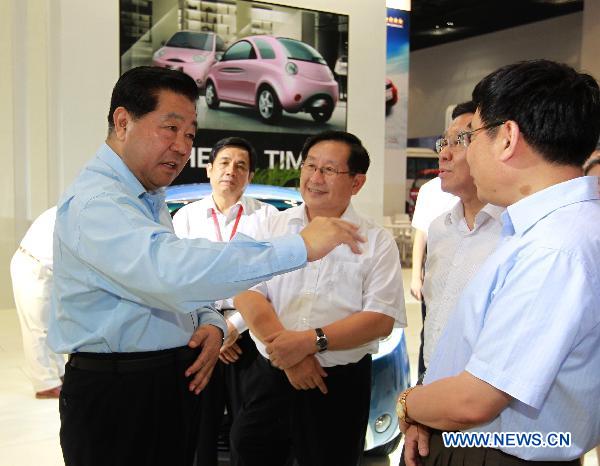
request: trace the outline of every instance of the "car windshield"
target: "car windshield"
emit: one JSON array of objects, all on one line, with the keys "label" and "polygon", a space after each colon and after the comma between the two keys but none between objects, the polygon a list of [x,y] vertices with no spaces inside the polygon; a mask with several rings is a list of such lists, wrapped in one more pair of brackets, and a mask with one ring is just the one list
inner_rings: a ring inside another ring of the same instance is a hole
[{"label": "car windshield", "polygon": [[190,48],[209,51],[213,50],[214,35],[207,33],[181,32],[177,32],[167,43],[166,46],[184,48]]},{"label": "car windshield", "polygon": [[288,58],[292,59],[312,62],[326,65],[326,62],[317,50],[302,42],[296,40],[284,38],[278,38],[277,40],[283,45],[287,52]]}]

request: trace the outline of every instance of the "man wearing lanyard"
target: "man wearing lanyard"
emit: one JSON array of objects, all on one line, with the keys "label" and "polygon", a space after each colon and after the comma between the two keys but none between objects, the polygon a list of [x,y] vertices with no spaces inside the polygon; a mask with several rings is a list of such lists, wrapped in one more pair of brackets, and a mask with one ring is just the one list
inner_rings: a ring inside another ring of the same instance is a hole
[{"label": "man wearing lanyard", "polygon": [[361,237],[349,222],[318,218],[298,234],[259,242],[240,234],[230,243],[215,243],[202,239],[179,239],[174,233],[163,189],[175,179],[189,159],[196,132],[198,88],[192,78],[180,72],[156,67],[137,67],[122,74],[113,90],[108,118],[109,132],[105,143],[62,196],[58,204],[54,236],[54,287],[48,339],[50,347],[57,352],[70,354],[59,402],[61,421],[60,441],[66,465],[151,464],[191,465],[196,448],[200,405],[198,396],[208,382],[227,328],[223,317],[213,309],[201,307],[241,291],[275,275],[302,267],[308,262],[321,258],[339,244],[347,242],[356,253]]},{"label": "man wearing lanyard", "polygon": [[[213,193],[201,200],[182,207],[173,218],[175,233],[181,238],[204,238],[213,241],[230,241],[239,232],[254,238],[262,220],[279,211],[274,207],[242,194],[254,175],[257,157],[253,146],[246,140],[237,136],[219,140],[210,152],[207,172]],[[234,309],[232,298],[217,302],[217,307],[224,313],[229,333],[220,351],[220,360],[215,367],[210,381],[203,393],[201,419],[196,464],[205,466],[218,465],[217,440],[225,405],[232,420],[243,403],[245,374],[257,354],[256,347],[250,336],[241,314]]]},{"label": "man wearing lanyard", "polygon": [[360,257],[340,246],[326,259],[314,263],[298,273],[289,273],[273,279],[237,296],[234,301],[246,320],[261,356],[257,357],[250,373],[247,398],[232,427],[231,442],[237,461],[233,466],[282,466],[290,454],[303,466],[356,465],[362,453],[369,411],[371,383],[371,354],[377,352],[379,338],[389,335],[395,323],[406,326],[401,269],[398,248],[390,233],[359,215],[352,206],[351,199],[364,185],[370,161],[368,152],[356,136],[345,132],[327,131],[308,138],[302,150],[300,189],[305,204],[279,213],[266,219],[261,229],[261,238],[299,231],[315,215],[341,218],[360,225],[360,231],[367,239]]},{"label": "man wearing lanyard", "polygon": [[[593,150],[600,131],[600,90],[594,77],[580,73],[566,65],[544,60],[532,60],[502,67],[481,80],[472,92],[477,111],[459,138],[467,148],[466,157],[480,200],[504,207],[500,243],[465,288],[431,358],[423,385],[408,389],[399,397],[398,412],[405,435],[405,457],[407,466],[420,464],[445,466],[464,465],[580,465],[579,457],[600,442],[600,292],[600,199],[597,177],[582,177],[581,165]],[[452,439],[446,431],[462,431]]]}]

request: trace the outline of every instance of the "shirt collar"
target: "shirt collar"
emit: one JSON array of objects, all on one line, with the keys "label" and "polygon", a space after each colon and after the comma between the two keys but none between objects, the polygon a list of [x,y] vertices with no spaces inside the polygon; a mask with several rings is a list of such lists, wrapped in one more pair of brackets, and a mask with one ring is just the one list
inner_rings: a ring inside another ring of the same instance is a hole
[{"label": "shirt collar", "polygon": [[[475,230],[485,223],[490,218],[496,221],[500,221],[501,215],[505,208],[490,204],[486,204],[475,216],[475,225],[473,231]],[[445,224],[448,225],[452,224],[459,225],[465,223],[465,229],[467,229],[464,217],[464,207],[461,201],[459,201],[446,213],[445,220]]]},{"label": "shirt collar", "polygon": [[501,216],[504,226],[503,232],[510,234],[511,230],[515,233],[522,235],[539,221],[554,211],[565,206],[581,202],[600,199],[599,177],[585,176],[562,182],[530,195],[507,207],[506,213]]},{"label": "shirt collar", "polygon": [[[288,222],[291,223],[303,225],[307,225],[309,222],[306,212],[306,207],[304,203],[294,208],[288,209],[288,213],[289,217]],[[360,218],[354,209],[351,202],[349,203],[346,209],[340,218],[344,220],[358,225],[360,221]]]},{"label": "shirt collar", "polygon": [[[230,210],[228,215],[225,217],[229,217],[233,214],[237,215],[238,209],[234,209],[235,206],[240,206],[243,208],[242,215],[247,215],[248,209],[247,205],[248,201],[246,200],[245,196],[241,196],[239,200],[234,204]],[[218,208],[211,193],[210,195],[205,198],[207,203],[206,216],[209,217],[213,214],[211,209],[213,209],[217,215],[223,215]]]},{"label": "shirt collar", "polygon": [[154,191],[147,191],[141,183],[135,176],[119,156],[108,144],[104,143],[97,152],[98,159],[107,164],[116,174],[130,191],[137,197],[148,196],[153,202],[159,204],[164,202],[166,195],[165,188],[160,188]]}]

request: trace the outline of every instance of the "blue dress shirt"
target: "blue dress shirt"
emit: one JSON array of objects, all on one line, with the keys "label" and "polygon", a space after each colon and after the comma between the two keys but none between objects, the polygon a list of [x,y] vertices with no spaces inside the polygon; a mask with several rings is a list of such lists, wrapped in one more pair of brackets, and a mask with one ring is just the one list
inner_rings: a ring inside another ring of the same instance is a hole
[{"label": "blue dress shirt", "polygon": [[577,458],[600,442],[600,190],[597,177],[582,177],[558,184],[523,199],[509,207],[503,215],[503,240],[464,291],[439,343],[427,371],[425,384],[465,371],[515,398],[499,415],[487,424],[471,429],[480,432],[571,432],[572,444],[567,448],[503,447],[504,452],[529,460],[568,460]]},{"label": "blue dress shirt", "polygon": [[217,243],[202,239],[179,239],[174,233],[170,215],[164,201],[164,190],[148,192],[114,151],[105,143],[64,194],[59,202],[54,237],[54,291],[48,338],[49,346],[58,353],[87,352],[134,352],[167,349],[186,345],[195,328],[203,324],[214,324],[226,332],[225,322],[220,314],[209,306],[213,301],[231,296],[277,274],[296,269],[306,264],[306,248],[300,235],[291,235],[260,243],[239,233],[230,243]]}]

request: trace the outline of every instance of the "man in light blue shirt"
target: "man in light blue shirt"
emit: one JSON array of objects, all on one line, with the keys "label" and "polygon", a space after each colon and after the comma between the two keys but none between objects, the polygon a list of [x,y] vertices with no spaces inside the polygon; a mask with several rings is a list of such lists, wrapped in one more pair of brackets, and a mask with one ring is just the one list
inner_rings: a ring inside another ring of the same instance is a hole
[{"label": "man in light blue shirt", "polygon": [[343,242],[358,253],[356,227],[345,222],[319,218],[299,234],[259,243],[241,234],[229,243],[213,243],[203,239],[177,239],[164,200],[164,188],[174,180],[189,159],[196,130],[195,102],[199,92],[193,80],[181,72],[143,66],[124,73],[115,86],[111,101],[108,139],[59,200],[54,239],[54,293],[48,342],[55,351],[70,354],[60,399],[61,444],[66,465],[149,464],[191,464],[196,444],[199,408],[197,395],[208,382],[227,328],[221,315],[209,306],[212,301],[233,295],[277,274],[293,270],[321,257]]},{"label": "man in light blue shirt", "polygon": [[[480,200],[508,207],[502,216],[503,228],[500,245],[465,289],[432,357],[423,386],[407,390],[399,399],[398,412],[406,432],[406,464],[413,465],[418,463],[445,465],[466,464],[579,464],[579,456],[600,442],[600,261],[600,198],[597,177],[582,177],[581,165],[594,148],[600,129],[600,93],[597,82],[589,75],[577,73],[569,67],[542,59],[503,67],[483,79],[472,92],[477,109],[469,128],[460,138],[467,147],[467,158]],[[453,446],[440,431],[462,430],[474,436],[459,439],[480,442],[478,448]]]}]

